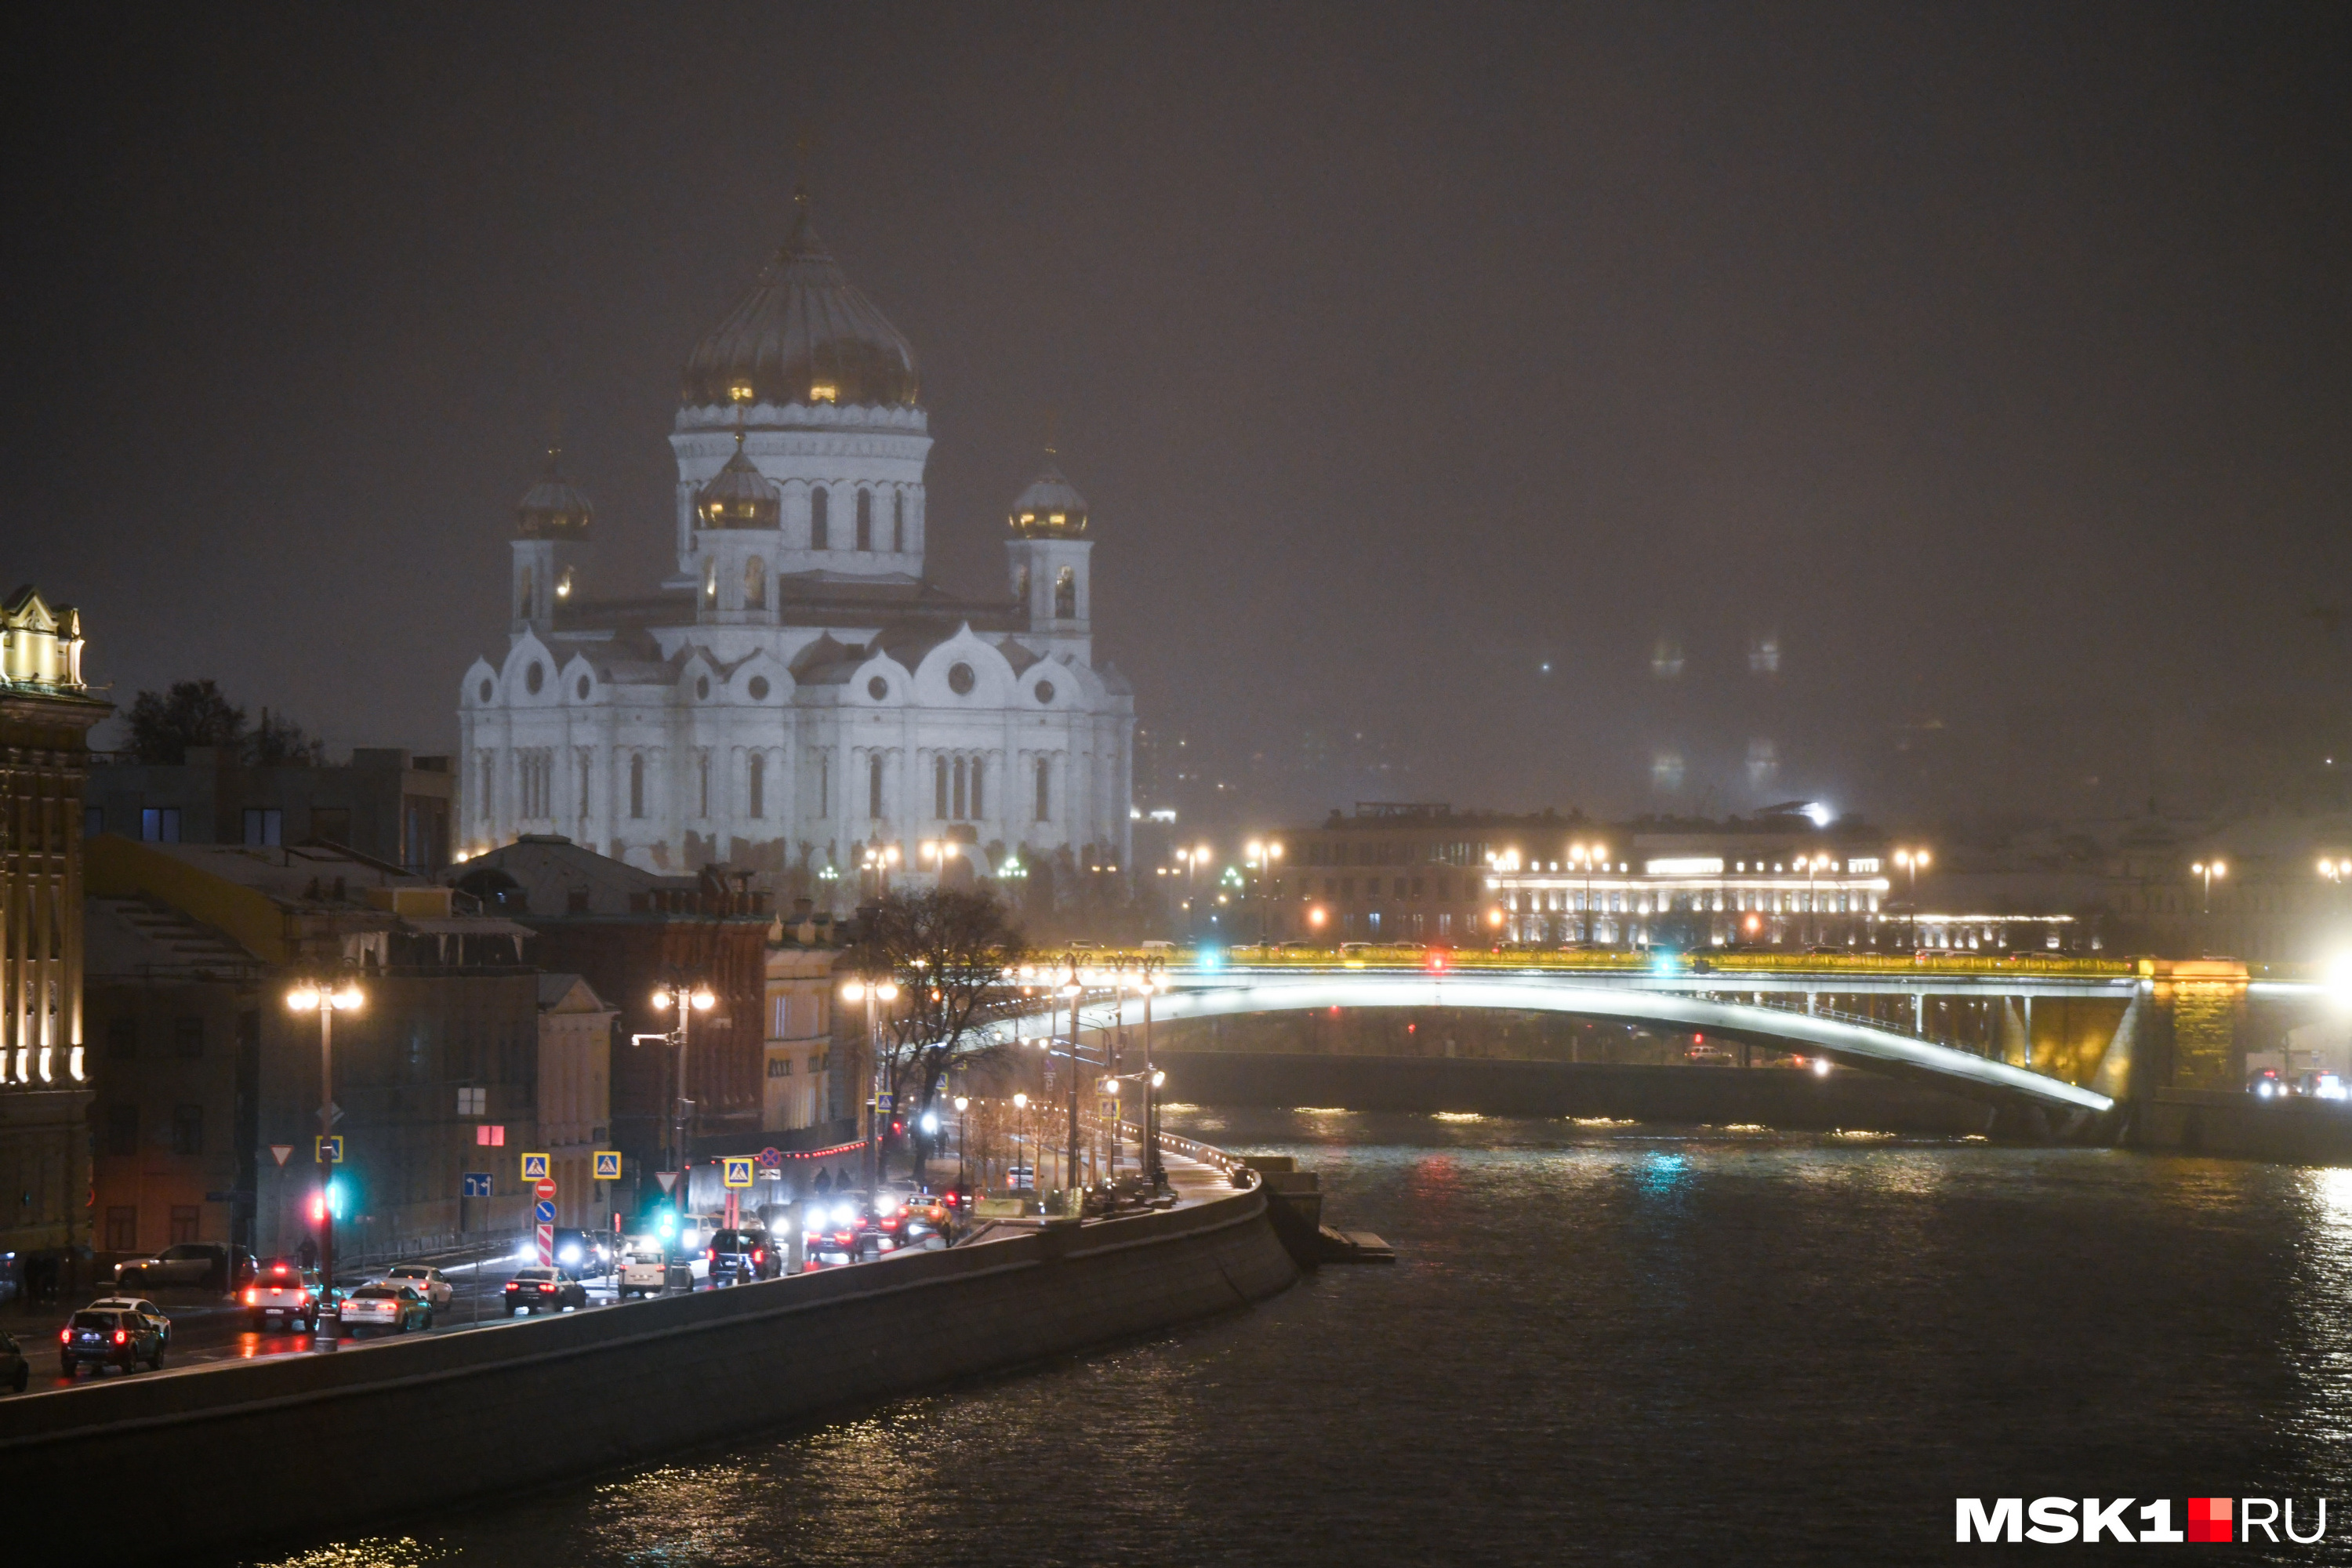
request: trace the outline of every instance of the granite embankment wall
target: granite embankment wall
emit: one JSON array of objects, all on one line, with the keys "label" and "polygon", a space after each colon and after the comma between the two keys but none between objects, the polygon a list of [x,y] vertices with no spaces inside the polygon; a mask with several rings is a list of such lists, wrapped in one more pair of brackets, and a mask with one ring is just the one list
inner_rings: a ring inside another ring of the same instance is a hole
[{"label": "granite embankment wall", "polygon": [[2160,1089],[2131,1105],[2125,1142],[2128,1146],[2150,1152],[2255,1159],[2284,1163],[2337,1165],[2352,1163],[2352,1108],[2341,1102],[2302,1097],[2268,1100],[2245,1092]]},{"label": "granite embankment wall", "polygon": [[[1256,1184],[1201,1205],[720,1290],[436,1336],[347,1346],[338,1352],[145,1375],[0,1403],[0,1468],[12,1499],[48,1500],[13,1510],[12,1543],[33,1546],[51,1518],[70,1536],[53,1542],[79,1564],[189,1559],[234,1548],[297,1544],[454,1502],[637,1462],[839,1407],[1017,1365],[1230,1310],[1279,1292],[1297,1279]],[[107,1495],[135,1503],[135,1518],[108,1512]]]},{"label": "granite embankment wall", "polygon": [[1275,1053],[1238,1051],[1160,1052],[1155,1062],[1168,1072],[1168,1100],[1226,1105],[1333,1106],[1368,1111],[1467,1111],[1507,1116],[1582,1116],[1717,1124],[1757,1122],[1785,1130],[1845,1129],[1957,1134],[1995,1131],[1992,1107],[1916,1082],[1842,1067],[1823,1078],[1805,1069],[1579,1064],[1507,1059]]}]

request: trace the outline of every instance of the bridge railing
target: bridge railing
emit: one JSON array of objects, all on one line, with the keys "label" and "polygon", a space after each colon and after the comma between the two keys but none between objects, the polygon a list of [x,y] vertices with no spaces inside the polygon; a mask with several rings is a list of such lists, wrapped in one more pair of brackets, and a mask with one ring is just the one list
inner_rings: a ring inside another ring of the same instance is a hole
[{"label": "bridge railing", "polygon": [[[1681,952],[1525,948],[1433,948],[1413,944],[1351,945],[1346,949],[1304,949],[1286,943],[1281,946],[1237,946],[1222,951],[1216,963],[1274,969],[1386,968],[1695,973],[1796,973],[1870,975],[1984,974],[2129,978],[2138,972],[2133,960],[2048,955],[1933,954],[1863,952],[1832,954],[1766,952],[1738,952],[1705,948]],[[1212,967],[1196,960],[1195,968]]]}]

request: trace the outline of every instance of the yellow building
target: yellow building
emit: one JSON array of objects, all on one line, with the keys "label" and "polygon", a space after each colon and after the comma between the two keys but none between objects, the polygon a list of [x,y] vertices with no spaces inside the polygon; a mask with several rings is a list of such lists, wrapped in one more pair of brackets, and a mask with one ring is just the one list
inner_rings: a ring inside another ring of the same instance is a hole
[{"label": "yellow building", "polygon": [[833,1119],[831,1075],[832,985],[836,949],[777,944],[768,949],[766,963],[763,1131],[789,1131],[818,1125]]},{"label": "yellow building", "polygon": [[72,1263],[89,1251],[89,1108],[83,1009],[82,833],[89,729],[110,711],[110,705],[88,694],[82,676],[83,640],[77,611],[47,604],[27,586],[0,605],[0,1190],[12,1199],[0,1213],[0,1253],[10,1255],[0,1282],[70,1280]]}]

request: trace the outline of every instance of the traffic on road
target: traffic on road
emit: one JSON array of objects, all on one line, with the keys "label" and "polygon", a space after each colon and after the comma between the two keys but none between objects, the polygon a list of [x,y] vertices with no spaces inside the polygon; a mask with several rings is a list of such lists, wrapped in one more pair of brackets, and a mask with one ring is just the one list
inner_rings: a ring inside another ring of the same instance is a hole
[{"label": "traffic on road", "polygon": [[247,1260],[234,1270],[237,1288],[225,1295],[202,1284],[150,1283],[173,1279],[153,1258],[127,1271],[140,1289],[110,1290],[43,1323],[18,1302],[0,1315],[0,1394],[63,1390],[100,1381],[228,1362],[333,1352],[356,1341],[461,1331],[495,1322],[602,1309],[695,1290],[731,1288],[803,1272],[876,1261],[903,1250],[950,1246],[969,1199],[906,1189],[804,1205],[800,1236],[748,1220],[729,1226],[721,1215],[661,1215],[657,1227],[635,1237],[566,1230],[557,1239],[553,1264],[542,1263],[536,1240],[490,1255],[449,1255],[357,1270],[339,1268],[331,1285],[302,1258]]}]

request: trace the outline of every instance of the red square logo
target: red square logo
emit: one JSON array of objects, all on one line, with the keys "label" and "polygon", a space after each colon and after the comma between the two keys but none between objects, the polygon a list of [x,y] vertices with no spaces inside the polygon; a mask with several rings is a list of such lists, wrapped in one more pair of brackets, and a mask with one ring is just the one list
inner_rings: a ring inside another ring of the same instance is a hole
[{"label": "red square logo", "polygon": [[2192,1498],[2187,1500],[2186,1540],[2194,1542],[2226,1542],[2231,1541],[2232,1500],[2228,1498]]}]

